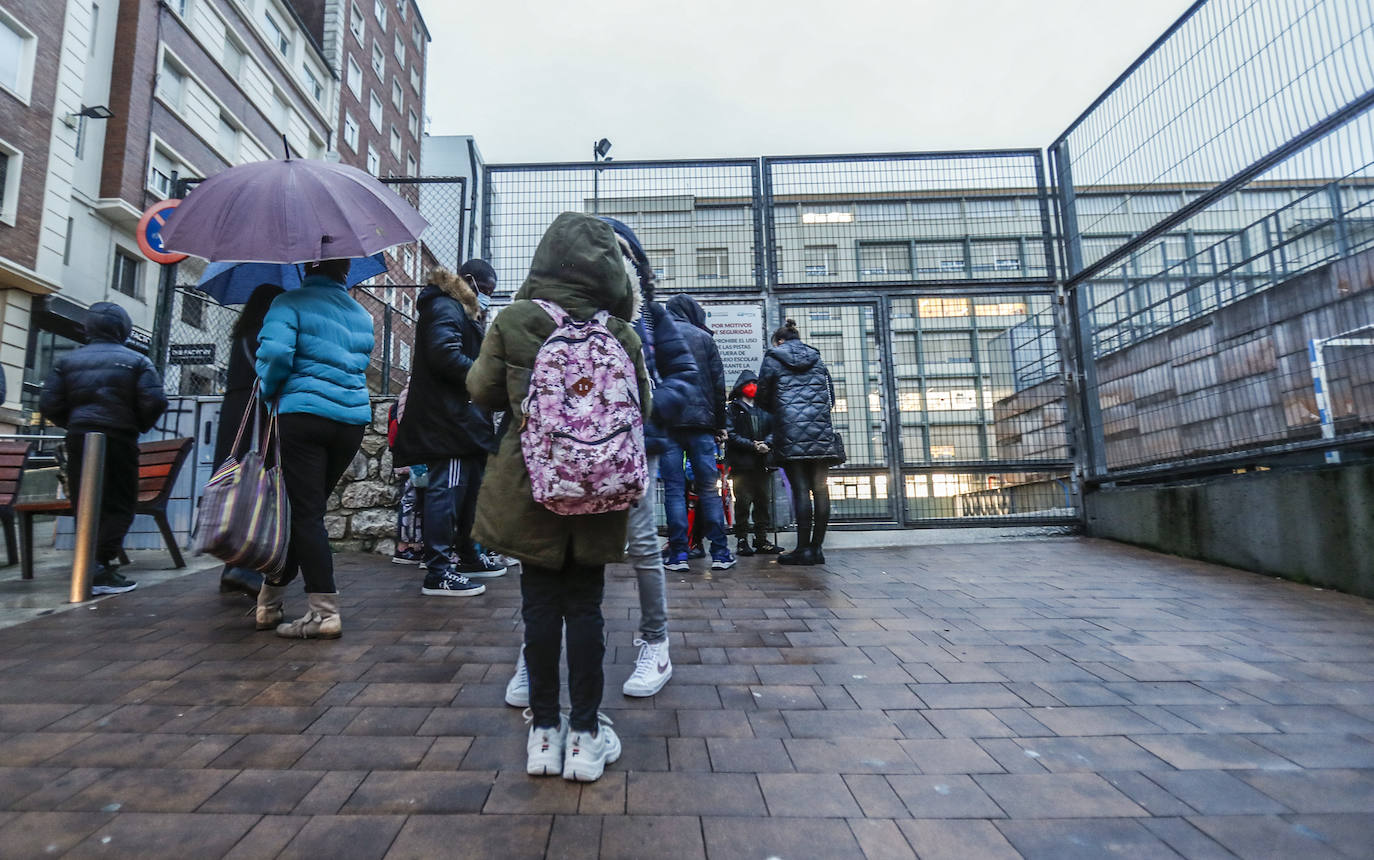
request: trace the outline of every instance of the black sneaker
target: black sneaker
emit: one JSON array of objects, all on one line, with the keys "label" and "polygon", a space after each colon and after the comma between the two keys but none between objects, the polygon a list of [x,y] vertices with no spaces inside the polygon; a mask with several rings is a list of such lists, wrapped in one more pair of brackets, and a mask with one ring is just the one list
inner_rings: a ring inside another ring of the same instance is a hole
[{"label": "black sneaker", "polygon": [[432,571],[426,574],[421,591],[422,595],[431,596],[446,596],[467,597],[480,595],[485,592],[486,588],[484,584],[474,583],[465,576],[460,575],[450,569],[436,572]]},{"label": "black sneaker", "polygon": [[499,577],[505,574],[507,570],[506,566],[487,554],[479,553],[473,558],[465,560],[459,559],[456,565],[457,572],[471,578],[492,578]]},{"label": "black sneaker", "polygon": [[125,577],[113,566],[101,566],[97,571],[92,581],[91,591],[93,595],[102,595],[123,593],[136,589],[137,583]]},{"label": "black sneaker", "polygon": [[392,563],[397,564],[408,564],[419,565],[423,564],[423,559],[421,554],[415,547],[408,547],[404,550],[395,552],[392,557]]},{"label": "black sneaker", "polygon": [[784,552],[783,548],[767,540],[760,540],[755,542],[755,551],[759,554],[766,554],[775,555]]},{"label": "black sneaker", "polygon": [[755,555],[755,551],[749,544],[748,540],[746,538],[742,538],[737,541],[736,555],[742,557]]},{"label": "black sneaker", "polygon": [[813,552],[810,547],[800,547],[794,551],[782,554],[777,557],[776,562],[783,565],[800,565],[807,566],[817,564]]},{"label": "black sneaker", "polygon": [[689,547],[687,554],[689,560],[696,560],[706,557],[706,551],[703,545],[698,545],[693,547]]}]

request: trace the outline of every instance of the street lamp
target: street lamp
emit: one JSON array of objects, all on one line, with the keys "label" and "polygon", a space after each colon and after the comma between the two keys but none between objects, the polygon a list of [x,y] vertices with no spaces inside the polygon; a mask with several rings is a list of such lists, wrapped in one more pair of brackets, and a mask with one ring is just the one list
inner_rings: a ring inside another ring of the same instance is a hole
[{"label": "street lamp", "polygon": [[606,155],[612,147],[612,143],[604,137],[593,144],[594,180],[594,197],[593,202],[594,214],[599,214],[599,176],[601,169],[601,164],[613,160]]},{"label": "street lamp", "polygon": [[83,105],[80,111],[68,113],[64,119],[65,125],[74,129],[82,118],[105,120],[112,118],[114,114],[106,105],[88,106]]}]

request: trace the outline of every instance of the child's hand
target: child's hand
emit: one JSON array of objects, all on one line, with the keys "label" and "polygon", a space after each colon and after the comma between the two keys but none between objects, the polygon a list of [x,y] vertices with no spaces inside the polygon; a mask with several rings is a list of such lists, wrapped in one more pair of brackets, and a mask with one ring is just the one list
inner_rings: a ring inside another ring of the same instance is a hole
[{"label": "child's hand", "polygon": [[768,444],[762,441],[756,441],[754,444],[755,450],[759,453],[766,453],[770,450]]}]

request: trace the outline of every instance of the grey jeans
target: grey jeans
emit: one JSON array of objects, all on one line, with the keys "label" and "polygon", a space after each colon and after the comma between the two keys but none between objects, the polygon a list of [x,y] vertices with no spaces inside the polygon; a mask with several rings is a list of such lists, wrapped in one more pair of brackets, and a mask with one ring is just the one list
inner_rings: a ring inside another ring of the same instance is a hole
[{"label": "grey jeans", "polygon": [[667,616],[665,574],[660,553],[659,537],[655,517],[656,500],[654,490],[654,480],[657,474],[659,455],[650,453],[647,458],[650,483],[644,497],[631,507],[629,517],[627,551],[630,563],[636,572],[641,614],[639,630],[643,640],[649,642],[663,641],[667,634]]}]

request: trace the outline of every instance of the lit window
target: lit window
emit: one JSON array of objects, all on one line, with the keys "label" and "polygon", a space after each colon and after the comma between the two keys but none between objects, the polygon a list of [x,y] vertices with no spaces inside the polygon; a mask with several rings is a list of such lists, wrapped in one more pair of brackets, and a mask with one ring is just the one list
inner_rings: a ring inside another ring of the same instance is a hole
[{"label": "lit window", "polygon": [[380,170],[380,158],[375,148],[369,145],[367,149],[367,171],[374,176],[379,174]]},{"label": "lit window", "polygon": [[398,80],[393,79],[392,104],[399,111],[404,110],[404,94],[402,86]]},{"label": "lit window", "polygon": [[697,250],[697,277],[701,280],[708,280],[723,279],[728,277],[728,251],[724,248],[706,248]]},{"label": "lit window", "polygon": [[357,121],[353,118],[351,114],[345,113],[344,119],[343,136],[345,142],[354,152],[358,152],[359,140],[359,127]]},{"label": "lit window", "polygon": [[274,44],[278,51],[284,56],[288,54],[290,47],[290,40],[285,31],[277,22],[270,11],[264,11],[264,19],[270,42]]},{"label": "lit window", "polygon": [[957,298],[919,298],[918,303],[918,313],[921,318],[960,318],[969,316],[969,304],[967,299]]},{"label": "lit window", "polygon": [[804,258],[805,272],[808,277],[822,277],[837,274],[836,266],[838,250],[837,246],[831,245],[821,245],[817,246],[804,246]]},{"label": "lit window", "polygon": [[350,54],[348,59],[347,74],[347,85],[357,99],[361,100],[362,96],[363,74],[360,66]]},{"label": "lit window", "polygon": [[401,36],[398,33],[394,38],[393,53],[398,62],[404,66],[406,50],[405,44]]},{"label": "lit window", "polygon": [[350,30],[360,44],[364,44],[365,18],[359,6],[355,2],[351,4],[350,15]]},{"label": "lit window", "polygon": [[386,28],[387,16],[387,12],[385,0],[374,0],[374,14],[376,19],[383,30]]},{"label": "lit window", "polygon": [[140,298],[142,293],[139,275],[140,262],[137,258],[121,249],[117,249],[114,256],[111,286],[113,291],[135,298]]},{"label": "lit window", "polygon": [[420,134],[420,123],[418,114],[414,110],[410,110],[408,118],[408,129],[413,138],[418,139]]},{"label": "lit window", "polygon": [[385,56],[380,44],[375,39],[372,48],[372,57],[371,64],[374,71],[380,78],[385,79]]},{"label": "lit window", "polygon": [[402,152],[402,138],[400,133],[396,126],[392,125],[390,131],[390,151],[395,158],[400,159]]},{"label": "lit window", "polygon": [[975,314],[980,317],[1000,317],[1023,316],[1027,315],[1027,308],[1025,302],[996,302],[992,303],[975,303]]},{"label": "lit window", "polygon": [[301,69],[303,82],[307,91],[312,97],[317,102],[321,100],[323,95],[323,87],[319,79],[308,65],[303,64]]},{"label": "lit window", "polygon": [[374,91],[370,92],[369,111],[369,119],[374,128],[379,131],[383,128],[383,104]]}]

